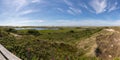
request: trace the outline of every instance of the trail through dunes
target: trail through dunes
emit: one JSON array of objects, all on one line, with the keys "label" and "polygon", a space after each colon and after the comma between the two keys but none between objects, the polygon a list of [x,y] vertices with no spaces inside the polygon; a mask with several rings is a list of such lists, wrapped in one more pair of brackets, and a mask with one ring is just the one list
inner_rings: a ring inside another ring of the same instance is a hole
[{"label": "trail through dunes", "polygon": [[13,33],[9,33],[15,37],[21,37],[23,36]]}]

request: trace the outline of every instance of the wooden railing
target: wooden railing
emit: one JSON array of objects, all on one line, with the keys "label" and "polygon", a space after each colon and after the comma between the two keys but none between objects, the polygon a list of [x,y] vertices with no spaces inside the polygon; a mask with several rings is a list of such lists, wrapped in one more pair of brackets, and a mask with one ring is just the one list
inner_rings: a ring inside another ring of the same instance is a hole
[{"label": "wooden railing", "polygon": [[0,60],[22,60],[16,56],[9,51],[2,45],[0,43]]}]

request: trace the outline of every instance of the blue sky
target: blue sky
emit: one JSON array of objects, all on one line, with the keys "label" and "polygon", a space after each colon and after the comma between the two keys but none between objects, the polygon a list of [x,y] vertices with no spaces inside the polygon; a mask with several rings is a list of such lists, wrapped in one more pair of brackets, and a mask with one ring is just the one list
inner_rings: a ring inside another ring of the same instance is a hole
[{"label": "blue sky", "polygon": [[120,25],[120,0],[0,0],[0,25],[4,26],[8,25],[9,26],[116,26]]}]

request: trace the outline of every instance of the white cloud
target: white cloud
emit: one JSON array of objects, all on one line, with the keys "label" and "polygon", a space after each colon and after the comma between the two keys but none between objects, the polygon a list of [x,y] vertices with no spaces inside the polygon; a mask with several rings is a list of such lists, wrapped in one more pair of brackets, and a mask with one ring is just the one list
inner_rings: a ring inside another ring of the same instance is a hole
[{"label": "white cloud", "polygon": [[14,0],[13,3],[16,8],[16,11],[18,11],[23,7],[27,5],[28,5],[28,1],[26,0]]},{"label": "white cloud", "polygon": [[92,0],[90,3],[90,5],[94,10],[97,14],[100,13],[107,11],[106,10],[107,5],[107,1],[105,0]]},{"label": "white cloud", "polygon": [[73,6],[73,5],[70,1],[66,0],[63,1],[69,6]]},{"label": "white cloud", "polygon": [[23,15],[29,14],[37,11],[33,10],[27,10],[25,11],[20,12],[19,11],[18,16]]},{"label": "white cloud", "polygon": [[35,9],[34,9],[30,8],[32,9],[28,8],[30,9],[26,8],[29,4],[33,3],[33,2],[34,1],[34,3],[37,3],[38,1],[42,1],[42,0],[11,0],[13,1],[7,0],[3,0],[2,4],[4,5],[3,9],[5,9],[2,13],[3,16],[14,17],[20,17],[22,15],[30,14],[31,13],[39,11]]},{"label": "white cloud", "polygon": [[63,12],[65,11],[61,8],[56,8],[58,11]]},{"label": "white cloud", "polygon": [[[93,13],[97,13],[95,12],[88,7],[85,3],[80,3],[79,6],[86,9],[91,12]],[[81,9],[81,11],[82,11],[82,10]]]},{"label": "white cloud", "polygon": [[81,10],[76,8],[70,7],[68,8],[75,13],[78,13],[76,14],[83,12]]},{"label": "white cloud", "polygon": [[[12,18],[14,19],[14,17],[16,17],[21,18],[19,17],[23,18],[21,16],[33,13],[38,12],[38,10],[34,10],[31,9],[27,10],[26,10],[18,12],[5,12],[0,15],[0,17],[3,16],[5,18],[3,19]],[[7,15],[7,18],[6,17]]]},{"label": "white cloud", "polygon": [[33,0],[30,2],[35,3],[37,3],[41,1],[42,0]]},{"label": "white cloud", "polygon": [[119,8],[117,7],[118,3],[116,1],[113,5],[112,3],[108,10],[108,12],[110,12]]},{"label": "white cloud", "polygon": [[9,10],[13,10],[14,12],[19,11],[19,10],[27,5],[28,5],[28,1],[26,0],[11,0],[13,1],[9,0],[3,0],[3,2],[1,3],[3,3],[5,7],[9,8],[8,12]]},{"label": "white cloud", "polygon": [[79,7],[80,5],[83,9],[84,8],[88,9],[88,6],[84,3],[79,3]]},{"label": "white cloud", "polygon": [[[90,2],[88,2],[88,5],[86,3],[82,2],[82,3],[79,3],[79,6],[86,9],[89,11],[93,13],[99,14],[104,12],[112,12],[112,11],[119,9],[118,2],[117,1],[112,1],[112,0],[90,0]],[[89,5],[89,6],[88,6]]]},{"label": "white cloud", "polygon": [[70,10],[69,10],[67,10],[68,13],[74,15],[76,14],[72,11]]},{"label": "white cloud", "polygon": [[73,15],[82,13],[83,12],[79,9],[71,7],[69,7],[69,9],[67,11],[68,13]]},{"label": "white cloud", "polygon": [[24,15],[32,13],[39,11],[35,9],[30,9],[29,7],[29,9],[25,7],[28,7],[28,5],[34,3],[38,3],[40,1],[41,3],[41,0],[37,1],[39,0],[11,0],[13,1],[9,0],[2,0],[2,4],[4,7],[2,8],[5,10],[1,13],[0,17],[2,20],[2,22],[0,22],[0,25],[14,25],[12,26],[19,25],[31,25],[29,24],[33,25],[31,24],[35,23],[33,24],[40,23],[44,22],[44,20],[33,20],[29,17],[22,17],[22,15]]},{"label": "white cloud", "polygon": [[3,0],[2,4],[3,3],[8,9],[9,7],[11,11],[11,9],[15,11],[13,12],[18,12],[27,6],[32,3],[37,3],[43,1],[41,0],[11,0],[13,1],[9,0]]}]

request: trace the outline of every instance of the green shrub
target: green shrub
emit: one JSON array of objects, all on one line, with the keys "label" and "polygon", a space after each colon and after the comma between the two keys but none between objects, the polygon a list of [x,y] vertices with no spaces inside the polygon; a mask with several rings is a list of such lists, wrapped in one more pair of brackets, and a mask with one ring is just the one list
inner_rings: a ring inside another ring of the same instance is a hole
[{"label": "green shrub", "polygon": [[12,28],[9,28],[5,30],[8,32],[11,32],[16,33],[18,31]]},{"label": "green shrub", "polygon": [[39,31],[32,29],[30,30],[28,30],[28,34],[38,36],[40,35]]}]

